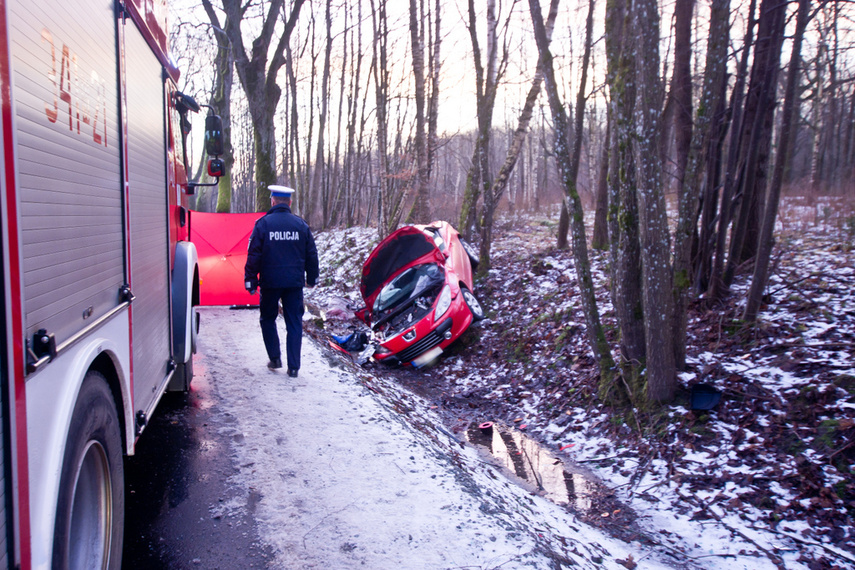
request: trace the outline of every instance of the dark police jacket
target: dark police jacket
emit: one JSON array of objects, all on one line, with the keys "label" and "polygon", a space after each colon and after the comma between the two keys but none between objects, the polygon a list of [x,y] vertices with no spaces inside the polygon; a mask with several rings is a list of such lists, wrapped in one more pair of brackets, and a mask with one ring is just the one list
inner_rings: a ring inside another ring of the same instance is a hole
[{"label": "dark police jacket", "polygon": [[250,239],[247,259],[245,267],[245,281],[255,283],[260,274],[259,283],[262,287],[271,288],[302,287],[306,284],[315,286],[319,273],[319,264],[316,246],[309,226],[303,219],[291,213],[290,206],[283,204],[279,204],[274,206],[262,217],[256,223]]}]

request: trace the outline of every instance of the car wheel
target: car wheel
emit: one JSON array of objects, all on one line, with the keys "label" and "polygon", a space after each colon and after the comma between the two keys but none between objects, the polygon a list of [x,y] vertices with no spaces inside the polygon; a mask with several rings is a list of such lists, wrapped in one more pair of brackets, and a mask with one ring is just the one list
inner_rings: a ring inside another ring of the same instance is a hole
[{"label": "car wheel", "polygon": [[461,290],[464,299],[473,317],[473,321],[479,321],[485,319],[485,313],[480,303],[474,295],[474,294],[467,289],[463,288]]},{"label": "car wheel", "polygon": [[111,391],[103,375],[91,370],[85,377],[72,415],[62,467],[56,514],[52,567],[60,569],[79,568],[99,568],[119,570],[121,566],[124,516],[124,485],[122,447],[119,421]]},{"label": "car wheel", "polygon": [[470,261],[471,266],[473,271],[476,270],[480,262],[480,257],[478,251],[470,244],[465,240],[461,238],[460,242]]}]

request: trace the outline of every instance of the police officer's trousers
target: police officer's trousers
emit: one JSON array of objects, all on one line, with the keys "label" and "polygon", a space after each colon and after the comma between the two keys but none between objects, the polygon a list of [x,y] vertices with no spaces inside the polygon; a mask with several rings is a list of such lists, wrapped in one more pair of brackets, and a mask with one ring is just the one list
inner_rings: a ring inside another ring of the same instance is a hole
[{"label": "police officer's trousers", "polygon": [[268,288],[261,286],[260,291],[260,322],[263,338],[268,355],[271,360],[281,358],[280,342],[276,324],[276,319],[279,313],[278,306],[281,298],[283,316],[286,327],[286,346],[287,366],[288,370],[299,370],[302,335],[302,318],[304,311],[302,287],[290,288]]}]

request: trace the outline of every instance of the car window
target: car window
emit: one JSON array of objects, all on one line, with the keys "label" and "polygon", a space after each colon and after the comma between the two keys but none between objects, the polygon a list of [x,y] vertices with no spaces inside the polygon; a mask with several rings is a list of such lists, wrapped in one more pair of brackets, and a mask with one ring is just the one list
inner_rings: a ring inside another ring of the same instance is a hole
[{"label": "car window", "polygon": [[382,288],[375,301],[373,311],[379,313],[414,297],[421,295],[428,289],[444,281],[443,270],[437,265],[432,263],[411,267],[394,278]]}]

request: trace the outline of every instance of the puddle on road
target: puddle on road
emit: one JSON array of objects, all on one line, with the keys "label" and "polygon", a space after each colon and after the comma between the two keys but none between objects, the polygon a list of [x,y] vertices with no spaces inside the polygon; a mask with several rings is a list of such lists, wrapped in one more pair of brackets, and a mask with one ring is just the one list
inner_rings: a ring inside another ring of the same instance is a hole
[{"label": "puddle on road", "polygon": [[555,503],[566,506],[580,513],[590,513],[599,499],[610,497],[613,493],[607,488],[560,458],[520,431],[496,424],[481,428],[478,423],[472,423],[466,431],[468,442],[487,449],[492,457],[505,468],[534,487]]}]

